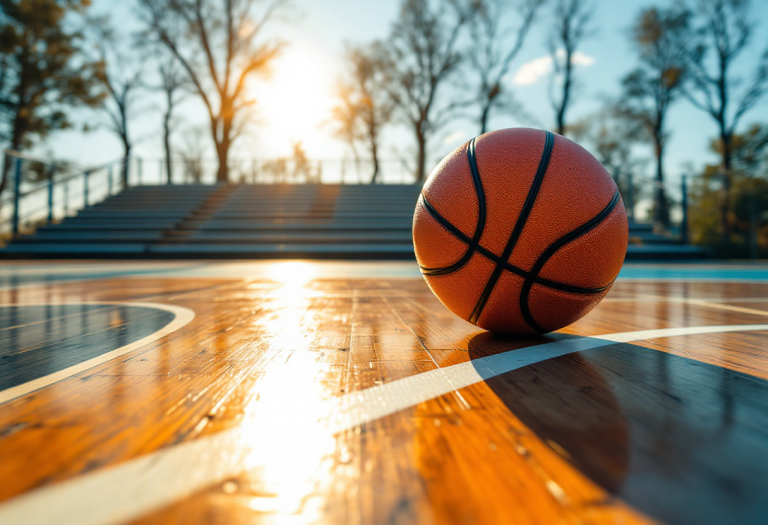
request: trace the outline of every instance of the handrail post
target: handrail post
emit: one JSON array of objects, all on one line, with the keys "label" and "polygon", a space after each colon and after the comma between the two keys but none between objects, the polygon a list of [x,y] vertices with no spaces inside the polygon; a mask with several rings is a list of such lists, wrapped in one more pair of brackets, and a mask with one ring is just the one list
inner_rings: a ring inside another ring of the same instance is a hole
[{"label": "handrail post", "polygon": [[142,160],[139,156],[136,160],[137,160],[138,164],[138,185],[142,185]]},{"label": "handrail post", "polygon": [[14,237],[18,235],[19,231],[20,203],[21,166],[22,159],[20,157],[16,157],[15,161],[14,180],[14,200],[13,223],[13,233]]},{"label": "handrail post", "polygon": [[47,221],[49,224],[53,222],[53,218],[54,212],[53,208],[54,196],[54,179],[56,171],[56,165],[54,164],[51,169],[49,178],[48,179],[48,185],[47,206],[48,208]]},{"label": "handrail post", "polygon": [[122,174],[121,181],[122,190],[127,189],[130,185],[130,157],[125,157],[123,160]]},{"label": "handrail post", "polygon": [[688,244],[689,239],[688,224],[688,202],[687,179],[687,175],[682,175],[681,180],[681,187],[682,197],[681,201],[682,211],[681,239],[684,244]]},{"label": "handrail post", "polygon": [[108,172],[107,178],[108,188],[108,196],[111,196],[113,192],[113,177],[114,167],[113,165],[109,167]]},{"label": "handrail post", "polygon": [[84,203],[83,208],[87,207],[88,205],[89,182],[90,170],[86,170],[84,173],[84,188],[83,199]]},{"label": "handrail post", "polygon": [[627,171],[626,175],[628,187],[627,188],[628,205],[627,208],[629,218],[634,221],[635,217],[634,208],[634,190],[633,177],[631,173]]}]

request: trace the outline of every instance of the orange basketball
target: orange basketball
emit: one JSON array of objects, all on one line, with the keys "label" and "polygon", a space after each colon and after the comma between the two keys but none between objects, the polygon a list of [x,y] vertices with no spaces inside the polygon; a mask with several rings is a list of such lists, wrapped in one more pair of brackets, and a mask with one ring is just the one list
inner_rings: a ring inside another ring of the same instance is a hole
[{"label": "orange basketball", "polygon": [[599,303],[611,287],[621,268],[627,250],[628,226],[625,210],[615,183],[601,164],[582,147],[564,137],[540,130],[515,128],[484,134],[461,146],[442,160],[426,181],[415,211],[413,233],[416,257],[428,285],[446,307],[465,320],[495,333],[511,335],[531,335],[557,330],[581,318]]}]

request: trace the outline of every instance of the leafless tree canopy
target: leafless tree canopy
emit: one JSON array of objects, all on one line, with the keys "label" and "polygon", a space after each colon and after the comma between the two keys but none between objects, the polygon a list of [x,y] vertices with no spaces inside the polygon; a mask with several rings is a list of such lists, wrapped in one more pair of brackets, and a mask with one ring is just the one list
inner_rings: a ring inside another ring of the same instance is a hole
[{"label": "leafless tree canopy", "polygon": [[646,163],[644,159],[637,156],[636,147],[641,141],[643,133],[642,124],[634,119],[628,117],[612,103],[608,103],[599,113],[588,116],[569,127],[571,133],[576,140],[588,144],[598,160],[603,164],[615,180],[623,196],[626,209],[629,217],[634,219],[634,205],[640,192],[640,188],[635,177]]},{"label": "leafless tree canopy", "polygon": [[246,90],[250,78],[257,74],[266,72],[271,61],[278,55],[283,44],[264,36],[265,27],[285,4],[285,0],[139,0],[141,11],[148,28],[147,36],[165,46],[179,62],[207,109],[211,131],[219,162],[217,181],[228,181],[228,157],[231,145],[242,131],[247,119],[243,118],[256,102]]},{"label": "leafless tree canopy", "polygon": [[[102,102],[103,94],[100,88],[100,66],[85,55],[84,33],[77,28],[78,24],[63,22],[74,15],[78,19],[90,2],[74,0],[59,2],[52,0],[21,1],[17,0],[0,0],[0,138],[10,149],[19,150],[31,147],[54,131],[71,127],[70,110],[78,106],[96,107]],[[11,163],[5,163],[0,173],[0,195],[8,185],[8,169]]]},{"label": "leafless tree canopy", "polygon": [[553,68],[553,74],[550,81],[550,100],[556,115],[556,130],[558,134],[564,134],[566,130],[566,113],[572,101],[574,82],[574,56],[578,48],[590,34],[592,21],[596,7],[592,0],[558,0],[553,4],[554,14],[554,23],[548,42]]},{"label": "leafless tree canopy", "polygon": [[173,164],[173,159],[171,141],[171,135],[175,126],[174,117],[174,111],[175,107],[180,101],[189,85],[186,74],[181,70],[179,65],[174,57],[170,56],[160,63],[158,70],[161,82],[160,87],[164,95],[165,101],[165,110],[163,114],[163,142],[165,153],[166,175],[168,184],[172,184]]},{"label": "leafless tree canopy", "polygon": [[[488,121],[493,111],[499,109],[517,109],[504,87],[504,81],[509,72],[510,66],[521,50],[543,0],[520,0],[513,2],[506,0],[485,0],[479,3],[477,14],[470,25],[471,50],[468,54],[470,64],[478,79],[478,90],[477,99],[480,109],[479,124],[481,134],[488,131]],[[517,18],[516,23],[510,24],[509,18]],[[511,17],[512,12],[517,16]]]},{"label": "leafless tree canopy", "polygon": [[633,119],[642,124],[654,148],[656,160],[656,179],[658,184],[654,212],[655,221],[666,226],[669,222],[668,208],[664,186],[664,155],[668,134],[667,117],[669,108],[680,96],[685,78],[686,51],[690,37],[690,15],[687,10],[679,8],[660,9],[651,8],[642,12],[640,17],[633,29],[633,36],[639,52],[641,65],[623,79],[624,92],[620,109],[626,117]]},{"label": "leafless tree canopy", "polygon": [[440,94],[457,70],[463,58],[458,46],[462,31],[476,11],[474,3],[466,3],[461,0],[404,0],[398,17],[392,29],[389,43],[391,71],[390,72],[389,94],[405,121],[412,129],[416,140],[417,154],[415,171],[417,180],[423,180],[426,174],[426,164],[429,141],[452,117],[457,104],[446,103],[440,100]]},{"label": "leafless tree canopy", "polygon": [[106,92],[106,103],[100,108],[107,116],[108,123],[107,128],[119,138],[123,147],[123,166],[122,171],[123,185],[127,184],[129,158],[133,147],[133,138],[130,133],[129,125],[134,116],[136,99],[138,92],[144,85],[143,80],[144,72],[140,61],[136,62],[135,57],[127,56],[118,44],[119,39],[116,35],[107,18],[93,19],[90,25],[94,36],[95,46],[100,64],[100,78]]},{"label": "leafless tree canopy", "polygon": [[688,99],[693,105],[709,114],[717,125],[721,159],[721,174],[723,181],[720,206],[722,232],[725,240],[729,241],[731,228],[729,217],[729,193],[731,185],[732,154],[733,150],[732,140],[736,129],[744,115],[755,106],[768,90],[768,47],[754,66],[751,78],[739,78],[734,72],[733,65],[750,44],[757,26],[750,16],[751,1],[745,0],[699,0],[696,11],[698,24],[696,38],[690,48],[688,67],[689,82],[685,92]]},{"label": "leafless tree canopy", "polygon": [[392,99],[387,95],[388,71],[392,69],[385,51],[379,42],[367,47],[349,47],[346,54],[347,70],[345,77],[339,82],[338,89],[339,103],[333,108],[333,117],[337,124],[336,135],[346,141],[352,148],[357,159],[357,145],[361,143],[374,163],[371,182],[376,182],[380,170],[379,161],[381,129],[391,121],[394,109]]}]

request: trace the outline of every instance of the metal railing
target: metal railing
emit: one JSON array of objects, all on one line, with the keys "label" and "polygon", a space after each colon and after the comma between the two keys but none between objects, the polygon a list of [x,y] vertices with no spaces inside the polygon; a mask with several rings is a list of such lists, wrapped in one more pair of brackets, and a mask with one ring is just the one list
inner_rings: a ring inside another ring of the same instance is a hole
[{"label": "metal railing", "polygon": [[[657,231],[678,237],[683,244],[689,241],[688,175],[681,175],[679,184],[662,183],[653,178],[629,173],[620,173],[614,177],[621,192],[628,218],[638,224],[653,224]],[[669,224],[665,226],[654,220],[653,210],[657,200],[657,193],[660,189],[664,190],[669,216]]]},{"label": "metal railing", "polygon": [[[298,184],[369,184],[373,181],[374,165],[370,159],[307,159],[288,157],[271,159],[251,158],[231,158],[228,163],[229,182],[248,184],[273,184],[277,183]],[[167,162],[163,159],[137,159],[134,182],[142,184],[215,184],[219,163],[214,159],[201,159],[175,158],[171,160],[170,176]],[[379,161],[379,170],[375,182],[382,184],[413,184],[415,180],[412,167],[406,160],[388,158]]]},{"label": "metal railing", "polygon": [[[123,190],[126,186],[179,184],[216,184],[217,161],[205,159],[172,159],[169,179],[167,163],[163,160],[148,160],[132,156],[127,162],[120,159],[99,166],[84,168],[65,163],[54,163],[6,150],[2,174],[7,182],[0,198],[0,236],[6,238],[34,231],[38,226],[58,221]],[[285,183],[292,184],[315,183],[370,184],[372,179],[373,162],[363,159],[329,160],[283,158],[279,159],[233,159],[228,166],[230,183],[261,184]],[[687,177],[683,176],[680,185],[661,184],[654,179],[627,173],[615,175],[629,216],[636,223],[653,223],[651,212],[657,189],[664,188],[673,220],[665,233],[678,237],[683,242],[688,242],[688,204]],[[377,182],[385,184],[414,184],[412,168],[402,159],[380,160]]]},{"label": "metal railing", "polygon": [[0,236],[5,238],[32,231],[40,225],[59,221],[87,206],[101,201],[107,197],[122,190],[124,186],[122,182],[122,170],[128,170],[129,177],[134,166],[132,162],[125,163],[122,159],[102,165],[84,169],[65,163],[52,163],[13,151],[6,151],[2,171],[5,188],[0,197]]},{"label": "metal railing", "polygon": [[[0,237],[6,239],[25,233],[31,233],[39,226],[59,221],[130,186],[142,185],[191,184],[217,184],[218,161],[206,159],[172,159],[170,173],[166,160],[148,160],[137,157],[116,160],[99,166],[84,168],[68,163],[55,163],[10,150],[5,152],[1,175],[6,182],[0,198]],[[274,159],[231,159],[228,168],[230,182],[244,184],[304,184],[309,183],[340,184],[368,184],[372,182],[374,167],[370,160],[278,158]],[[386,159],[379,162],[379,171],[375,182],[385,184],[414,184],[412,171],[403,159]]]}]

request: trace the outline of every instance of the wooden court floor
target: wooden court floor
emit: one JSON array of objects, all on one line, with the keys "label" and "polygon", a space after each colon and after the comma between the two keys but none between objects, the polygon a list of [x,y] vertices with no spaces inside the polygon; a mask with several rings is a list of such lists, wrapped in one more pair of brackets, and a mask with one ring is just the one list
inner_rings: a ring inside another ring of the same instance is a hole
[{"label": "wooden court floor", "polygon": [[498,339],[451,315],[407,263],[347,263],[335,269],[327,263],[281,262],[236,265],[179,263],[90,265],[0,265],[0,524],[648,524],[768,524],[768,270],[764,267],[629,267],[597,309],[562,332],[531,340]]}]

